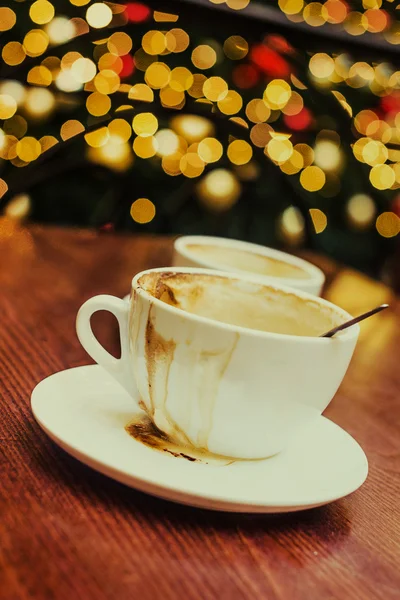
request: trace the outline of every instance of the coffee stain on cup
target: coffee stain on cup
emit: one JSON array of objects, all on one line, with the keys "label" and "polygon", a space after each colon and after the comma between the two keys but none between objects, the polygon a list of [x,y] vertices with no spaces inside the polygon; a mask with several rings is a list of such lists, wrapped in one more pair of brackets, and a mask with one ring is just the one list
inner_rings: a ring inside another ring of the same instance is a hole
[{"label": "coffee stain on cup", "polygon": [[236,459],[221,456],[210,453],[194,448],[188,448],[180,446],[171,441],[166,434],[159,430],[148,416],[144,415],[140,415],[125,426],[126,432],[137,441],[154,450],[166,453],[176,458],[184,459],[190,462],[194,462],[219,466],[227,466],[236,462]]},{"label": "coffee stain on cup", "polygon": [[167,340],[161,336],[154,326],[152,313],[153,311],[153,305],[151,305],[147,320],[145,335],[145,356],[148,378],[148,388],[151,412],[150,417],[155,423],[173,439],[179,440],[179,442],[185,445],[192,446],[190,440],[170,415],[167,406],[168,390],[170,371],[173,360],[176,347],[176,342],[173,340]]}]

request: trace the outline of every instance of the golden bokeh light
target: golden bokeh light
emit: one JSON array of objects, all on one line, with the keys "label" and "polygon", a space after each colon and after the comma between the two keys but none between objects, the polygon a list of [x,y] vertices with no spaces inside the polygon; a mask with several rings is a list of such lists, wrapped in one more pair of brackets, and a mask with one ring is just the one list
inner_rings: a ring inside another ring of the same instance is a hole
[{"label": "golden bokeh light", "polygon": [[[0,198],[1,198],[5,195],[8,190],[8,185],[4,179],[0,178]],[[1,17],[1,13],[0,11],[0,15]]]},{"label": "golden bokeh light", "polygon": [[188,152],[182,156],[180,160],[180,170],[186,177],[190,178],[194,178],[199,176],[203,173],[205,165],[204,161],[200,157],[196,152]]},{"label": "golden bokeh light", "polygon": [[168,85],[170,80],[171,72],[169,67],[165,63],[161,62],[153,62],[147,69],[145,73],[145,80],[148,85],[152,88],[156,89],[160,89]]},{"label": "golden bokeh light", "polygon": [[166,37],[162,31],[150,30],[143,36],[142,41],[142,47],[145,52],[150,55],[157,55],[162,53],[166,50],[167,46],[167,42]]},{"label": "golden bokeh light", "polygon": [[356,157],[358,161],[363,162],[364,162],[363,153],[364,148],[371,140],[370,138],[364,137],[363,138],[359,138],[353,145],[352,149],[353,149],[354,156]]},{"label": "golden bokeh light", "polygon": [[137,136],[144,137],[149,137],[154,135],[158,128],[158,121],[156,117],[151,113],[145,112],[137,115],[133,118],[132,127]]},{"label": "golden bokeh light", "polygon": [[223,152],[223,148],[221,143],[215,138],[211,137],[207,137],[201,141],[198,145],[197,152],[201,159],[206,163],[213,163],[218,161],[221,157]]},{"label": "golden bokeh light", "polygon": [[83,84],[82,84],[76,80],[71,71],[71,69],[66,69],[60,71],[55,79],[55,83],[58,89],[65,92],[73,92],[82,89]]},{"label": "golden bokeh light", "polygon": [[292,246],[297,246],[304,240],[305,225],[304,218],[299,209],[294,206],[289,206],[284,211],[281,216],[278,226],[280,235],[284,240],[284,241]]},{"label": "golden bokeh light", "polygon": [[136,100],[144,102],[154,102],[154,93],[152,89],[147,85],[142,83],[139,83],[132,86],[129,91],[128,96],[129,99]]},{"label": "golden bokeh light", "polygon": [[72,21],[65,17],[54,17],[46,26],[46,33],[48,34],[50,42],[55,45],[62,44],[67,42],[74,37],[75,33],[75,27]]},{"label": "golden bokeh light", "polygon": [[395,182],[395,172],[389,165],[385,164],[380,164],[373,166],[370,172],[369,177],[371,184],[377,189],[382,190],[389,189]]},{"label": "golden bokeh light", "polygon": [[326,229],[327,225],[327,218],[324,212],[319,209],[310,209],[309,211],[314,228],[314,229],[317,234],[321,233]]},{"label": "golden bokeh light", "polygon": [[12,97],[16,102],[18,107],[25,101],[26,97],[27,91],[23,85],[19,82],[14,80],[7,80],[0,84],[0,94],[8,95]]},{"label": "golden bokeh light", "polygon": [[7,160],[11,160],[17,157],[16,147],[17,147],[18,140],[15,136],[11,135],[5,135],[3,133],[0,140],[0,158]]},{"label": "golden bokeh light", "polygon": [[125,119],[119,118],[115,118],[108,124],[108,128],[110,136],[109,138],[110,142],[115,144],[119,144],[127,142],[130,138],[132,134],[132,129],[129,123]]},{"label": "golden bokeh light", "polygon": [[140,224],[145,224],[151,222],[155,216],[156,210],[154,203],[150,200],[146,198],[139,198],[132,203],[130,211],[131,216],[134,221]]},{"label": "golden bokeh light", "polygon": [[249,4],[250,0],[226,0],[226,3],[228,7],[234,10],[241,10],[245,8]]},{"label": "golden bokeh light", "polygon": [[63,141],[67,140],[78,135],[85,130],[84,126],[80,121],[73,119],[67,121],[60,127],[60,136]]},{"label": "golden bokeh light", "polygon": [[27,91],[24,105],[24,109],[31,118],[36,119],[41,119],[47,117],[55,109],[55,99],[53,93],[49,90],[45,88],[32,88]]},{"label": "golden bokeh light", "polygon": [[40,156],[41,152],[41,146],[38,140],[33,137],[28,136],[23,138],[17,142],[16,147],[16,153],[19,158],[24,161],[29,163],[35,160]]},{"label": "golden bokeh light", "polygon": [[249,120],[254,123],[261,123],[267,121],[270,116],[271,111],[262,99],[255,98],[248,103],[246,107],[246,115]]},{"label": "golden bokeh light", "polygon": [[162,168],[167,175],[172,176],[177,176],[181,174],[181,170],[180,165],[183,154],[179,151],[169,155],[162,158]]},{"label": "golden bokeh light", "polygon": [[108,113],[111,107],[111,101],[109,96],[102,94],[98,92],[94,92],[88,96],[86,100],[86,106],[89,113],[95,117],[102,116]]},{"label": "golden bokeh light", "polygon": [[[53,19],[55,12],[54,6],[46,0],[36,0],[30,7],[29,11],[29,15],[31,19],[34,23],[42,25],[48,23]],[[0,22],[1,20],[1,14],[0,16]]]},{"label": "golden bokeh light", "polygon": [[217,102],[218,107],[221,112],[226,115],[233,115],[238,113],[241,109],[243,105],[243,101],[241,95],[237,92],[233,90],[229,90],[225,97]]},{"label": "golden bokeh light", "polygon": [[304,4],[304,0],[279,0],[278,4],[279,4],[280,9],[287,15],[294,15],[299,13],[303,8]]},{"label": "golden bokeh light", "polygon": [[249,50],[249,46],[246,40],[242,37],[237,35],[233,35],[226,39],[224,43],[223,48],[225,54],[229,59],[234,60],[241,60],[247,55]]},{"label": "golden bokeh light", "polygon": [[33,85],[42,86],[47,87],[51,85],[52,81],[52,74],[50,70],[45,66],[41,65],[42,66],[36,66],[31,69],[28,73],[27,78],[27,82]]},{"label": "golden bokeh light", "polygon": [[376,224],[376,228],[378,232],[382,237],[389,238],[396,236],[400,233],[400,219],[395,213],[391,212],[384,212],[377,217]]},{"label": "golden bokeh light", "polygon": [[311,2],[304,7],[303,14],[303,18],[307,24],[314,27],[318,27],[324,24],[328,20],[329,14],[326,7],[322,3],[318,2]]},{"label": "golden bokeh light", "polygon": [[335,65],[334,61],[328,54],[324,53],[317,53],[312,56],[309,63],[309,68],[313,76],[320,79],[328,79],[333,73],[335,69]]},{"label": "golden bokeh light", "polygon": [[71,74],[78,82],[82,83],[86,83],[90,81],[95,77],[96,73],[96,66],[93,61],[87,58],[81,58],[77,59],[71,66]]},{"label": "golden bokeh light", "polygon": [[158,22],[174,22],[178,21],[179,17],[179,16],[174,14],[157,11],[154,11],[154,15],[153,16],[155,21]]},{"label": "golden bokeh light", "polygon": [[274,135],[267,144],[266,151],[268,155],[274,162],[278,164],[282,164],[286,162],[291,156],[293,152],[293,146],[290,140],[286,136],[280,135]]},{"label": "golden bokeh light", "polygon": [[386,147],[382,142],[370,139],[366,142],[362,149],[362,155],[363,161],[371,166],[379,165],[385,163],[388,158],[388,151]]},{"label": "golden bokeh light", "polygon": [[193,51],[191,57],[193,63],[195,67],[199,69],[204,70],[208,69],[214,66],[217,59],[217,55],[215,51],[211,46],[207,45],[198,45]]},{"label": "golden bokeh light", "polygon": [[145,137],[141,137],[137,136],[133,143],[133,149],[136,155],[141,158],[145,159],[153,157],[157,152],[157,148],[158,148],[156,140],[153,136]]},{"label": "golden bokeh light", "polygon": [[366,109],[367,110],[362,110],[355,116],[354,121],[355,126],[358,132],[364,135],[370,135],[375,134],[379,127],[379,119],[376,113],[372,110]]},{"label": "golden bokeh light", "polygon": [[191,143],[199,142],[204,138],[213,134],[214,130],[212,123],[203,116],[184,114],[186,115],[178,115],[171,120],[171,126],[177,133],[186,139],[188,143],[193,144]]},{"label": "golden bokeh light", "polygon": [[123,63],[122,59],[118,56],[107,52],[100,57],[98,61],[98,70],[101,71],[106,70],[110,70],[114,71],[118,76],[123,68]]},{"label": "golden bokeh light", "polygon": [[111,94],[116,92],[119,88],[120,83],[120,79],[118,75],[114,71],[110,69],[106,69],[101,71],[95,76],[94,81],[94,85],[97,91],[102,94]]},{"label": "golden bokeh light", "polygon": [[239,181],[233,173],[223,168],[213,170],[202,178],[197,187],[197,192],[200,202],[209,209],[216,212],[223,212],[230,209],[239,199],[241,192],[241,187]]},{"label": "golden bokeh light", "polygon": [[204,82],[203,87],[203,92],[206,98],[212,101],[217,102],[223,100],[227,96],[228,92],[228,86],[225,80],[220,77],[213,76],[209,78]]},{"label": "golden bokeh light", "polygon": [[123,172],[130,168],[133,162],[133,154],[130,147],[127,143],[116,144],[109,140],[100,147],[88,147],[88,156],[91,161],[105,166],[117,172]]},{"label": "golden bokeh light", "polygon": [[185,95],[183,91],[177,91],[176,89],[172,89],[169,85],[160,90],[160,99],[162,106],[168,107],[181,108],[185,102]]},{"label": "golden bokeh light", "polygon": [[315,192],[320,190],[324,186],[326,179],[325,173],[320,167],[316,166],[307,166],[301,173],[300,178],[300,182],[304,189],[311,192]]},{"label": "golden bokeh light", "polygon": [[290,99],[291,95],[291,90],[290,86],[286,81],[279,79],[275,79],[268,84],[264,92],[264,100],[268,107],[274,110],[278,110],[283,108],[287,104]]},{"label": "golden bokeh light", "polygon": [[[9,135],[13,135],[19,139],[23,137],[26,133],[28,128],[28,124],[25,118],[17,114],[5,121],[3,125],[4,133]],[[0,145],[1,143],[1,134],[0,136]]]},{"label": "golden bokeh light", "polygon": [[316,165],[325,171],[337,171],[341,164],[342,158],[340,150],[336,144],[332,141],[328,139],[322,139],[318,140],[314,148],[314,161]]},{"label": "golden bokeh light", "polygon": [[48,46],[49,42],[49,37],[46,32],[40,29],[33,29],[26,34],[24,38],[23,43],[24,49],[27,55],[31,57],[35,57],[39,56],[45,52]]},{"label": "golden bokeh light", "polygon": [[39,141],[41,148],[41,152],[43,153],[50,149],[52,147],[59,143],[56,137],[50,135],[46,135],[39,139]]},{"label": "golden bokeh light", "polygon": [[291,96],[287,104],[282,108],[282,112],[286,115],[292,116],[300,113],[304,106],[303,97],[297,92],[292,92]]},{"label": "golden bokeh light", "polygon": [[156,143],[157,153],[160,157],[165,157],[176,153],[179,147],[179,139],[175,132],[170,129],[161,129],[155,134],[154,139]]},{"label": "golden bokeh light", "polygon": [[81,58],[82,58],[82,56],[79,52],[73,51],[69,51],[62,57],[61,61],[56,67],[59,72],[59,68],[60,66],[62,70],[70,70],[74,62]]},{"label": "golden bokeh light", "polygon": [[9,95],[1,94],[0,97],[0,119],[4,120],[13,117],[17,109],[17,103],[13,97]]},{"label": "golden bokeh light", "polygon": [[292,175],[296,174],[305,166],[304,161],[303,155],[299,151],[294,148],[291,155],[288,160],[280,165],[280,168],[282,172],[288,175]]},{"label": "golden bokeh light", "polygon": [[271,126],[265,123],[256,123],[252,128],[250,133],[250,137],[252,142],[255,146],[263,148],[270,141],[271,137],[271,132],[273,131]]},{"label": "golden bokeh light", "polygon": [[16,14],[11,8],[7,7],[0,7],[0,32],[8,31],[8,30],[12,29],[16,22]]},{"label": "golden bokeh light", "polygon": [[187,68],[183,67],[176,67],[171,71],[170,76],[169,86],[174,90],[180,92],[186,91],[193,85],[194,79],[192,73]]},{"label": "golden bokeh light", "polygon": [[107,43],[107,47],[110,53],[117,56],[123,56],[129,54],[132,48],[132,41],[131,37],[127,34],[123,32],[116,32],[111,35]]},{"label": "golden bokeh light", "polygon": [[191,87],[188,91],[189,95],[195,98],[201,98],[204,96],[203,91],[203,86],[207,78],[205,75],[196,73],[193,77],[194,79],[193,85]]},{"label": "golden bokeh light", "polygon": [[235,140],[229,144],[227,152],[228,157],[231,162],[236,165],[244,165],[248,163],[251,159],[253,155],[253,151],[250,144],[244,140]]},{"label": "golden bokeh light", "polygon": [[179,53],[184,51],[188,48],[190,41],[188,34],[182,29],[178,28],[174,28],[165,33],[166,42],[166,46],[169,51],[175,53]]},{"label": "golden bokeh light", "polygon": [[111,9],[107,4],[98,2],[93,4],[87,9],[86,14],[86,19],[89,25],[94,28],[98,29],[103,28],[110,24],[112,17],[112,13]]},{"label": "golden bokeh light", "polygon": [[349,200],[346,209],[348,223],[355,229],[364,230],[370,226],[376,214],[376,207],[374,202],[371,197],[365,194],[354,194]]},{"label": "golden bokeh light", "polygon": [[5,44],[2,50],[2,58],[7,65],[11,66],[15,66],[21,64],[24,60],[26,56],[25,50],[21,43],[16,41],[12,41]]},{"label": "golden bokeh light", "polygon": [[102,127],[96,130],[85,134],[85,140],[87,144],[91,147],[95,148],[99,148],[105,145],[108,141],[110,136],[109,132],[108,127]]}]

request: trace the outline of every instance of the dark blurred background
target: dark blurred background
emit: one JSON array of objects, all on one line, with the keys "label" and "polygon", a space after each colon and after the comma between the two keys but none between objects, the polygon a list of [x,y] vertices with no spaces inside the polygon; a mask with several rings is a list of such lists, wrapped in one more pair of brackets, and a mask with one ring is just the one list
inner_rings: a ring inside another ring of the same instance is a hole
[{"label": "dark blurred background", "polygon": [[400,32],[398,1],[380,0],[310,2],[301,0],[258,1],[254,0],[177,0],[119,3],[84,0],[11,1],[0,7],[0,237],[10,219],[112,230],[168,234],[195,233],[233,237],[294,251],[303,248],[313,249],[399,287],[400,175]]}]

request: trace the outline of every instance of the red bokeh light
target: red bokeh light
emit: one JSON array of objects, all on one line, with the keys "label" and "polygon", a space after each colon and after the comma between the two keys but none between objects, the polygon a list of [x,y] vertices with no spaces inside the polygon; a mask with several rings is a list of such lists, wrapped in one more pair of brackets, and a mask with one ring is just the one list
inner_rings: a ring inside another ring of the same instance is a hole
[{"label": "red bokeh light", "polygon": [[238,88],[245,89],[249,89],[253,87],[257,84],[259,79],[259,75],[257,71],[254,66],[246,64],[242,64],[235,68],[232,74],[232,78],[234,83]]},{"label": "red bokeh light", "polygon": [[128,77],[134,73],[135,67],[133,57],[128,54],[122,57],[121,57],[123,65],[121,70],[119,74],[121,78],[125,78]]},{"label": "red bokeh light", "polygon": [[253,47],[250,53],[250,59],[258,68],[261,71],[265,74],[271,77],[287,78],[290,74],[291,71],[290,66],[286,60],[275,51],[262,44],[260,44]]},{"label": "red bokeh light", "polygon": [[299,113],[295,115],[285,115],[284,118],[285,125],[289,128],[295,131],[300,131],[306,129],[311,125],[312,121],[312,115],[309,110],[304,106]]},{"label": "red bokeh light", "polygon": [[380,102],[382,110],[386,113],[394,112],[395,113],[400,112],[400,92],[395,91],[390,94],[386,96],[382,97],[381,102]]},{"label": "red bokeh light", "polygon": [[150,8],[144,4],[136,2],[126,4],[125,12],[129,21],[136,23],[145,21],[150,18],[151,14]]}]

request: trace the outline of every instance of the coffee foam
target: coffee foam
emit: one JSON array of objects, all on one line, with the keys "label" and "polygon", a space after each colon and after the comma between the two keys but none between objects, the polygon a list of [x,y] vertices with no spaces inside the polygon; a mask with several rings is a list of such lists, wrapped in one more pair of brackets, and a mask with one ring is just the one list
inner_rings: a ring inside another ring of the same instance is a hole
[{"label": "coffee foam", "polygon": [[185,249],[198,259],[207,261],[209,264],[219,268],[233,268],[253,273],[274,277],[297,279],[302,279],[309,278],[309,274],[302,268],[296,265],[274,258],[270,257],[247,250],[220,245],[204,244],[186,244]]},{"label": "coffee foam", "polygon": [[311,299],[303,299],[292,293],[276,289],[272,287],[238,279],[199,273],[188,273],[154,272],[142,276],[139,281],[139,285],[153,296],[165,303],[195,315],[233,325],[261,331],[300,336],[318,336],[343,322],[343,318],[333,310]]}]

